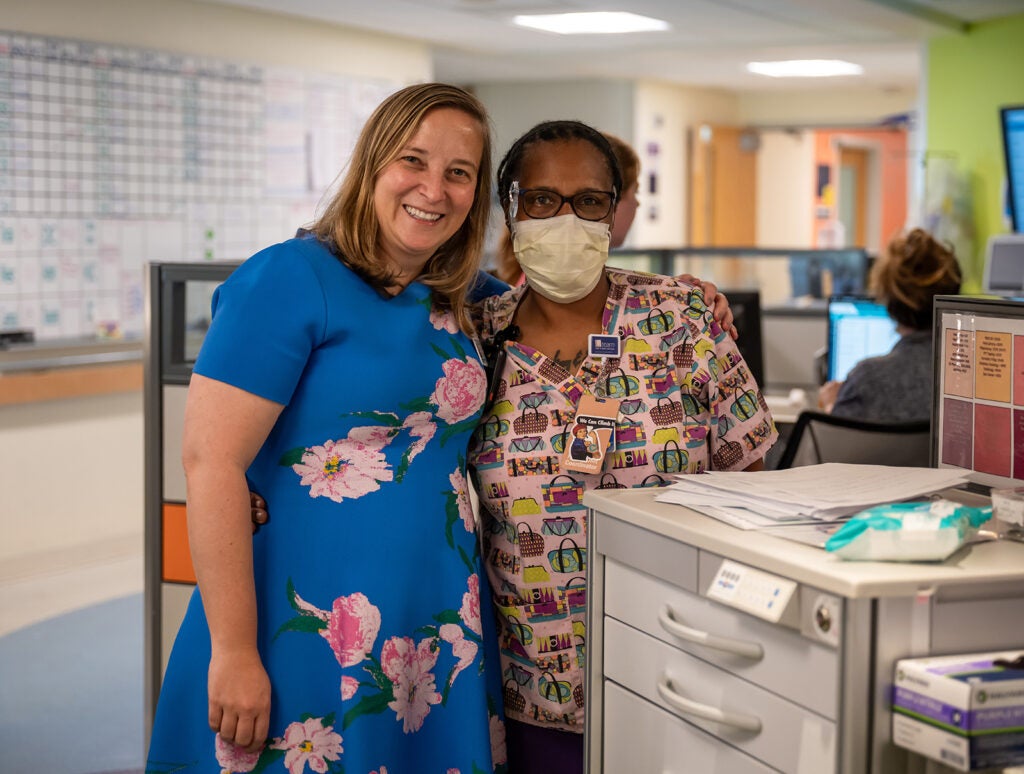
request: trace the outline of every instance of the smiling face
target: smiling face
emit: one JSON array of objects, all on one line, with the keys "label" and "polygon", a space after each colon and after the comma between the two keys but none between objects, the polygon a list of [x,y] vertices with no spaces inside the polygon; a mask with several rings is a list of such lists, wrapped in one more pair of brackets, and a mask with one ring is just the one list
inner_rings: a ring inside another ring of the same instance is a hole
[{"label": "smiling face", "polygon": [[484,144],[482,128],[475,118],[456,108],[438,108],[426,114],[415,132],[393,160],[387,164],[376,180],[373,199],[379,226],[378,244],[380,257],[400,272],[400,278],[413,279],[434,253],[461,228],[473,205]]}]

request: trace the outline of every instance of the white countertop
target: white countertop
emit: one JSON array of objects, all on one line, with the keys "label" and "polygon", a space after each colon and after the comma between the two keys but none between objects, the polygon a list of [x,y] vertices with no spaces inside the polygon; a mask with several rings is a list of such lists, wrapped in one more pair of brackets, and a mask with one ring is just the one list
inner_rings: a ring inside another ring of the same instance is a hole
[{"label": "white countertop", "polygon": [[863,598],[905,596],[924,589],[952,584],[1018,584],[1018,593],[1024,595],[1024,543],[997,541],[973,544],[960,549],[945,561],[936,563],[860,562],[841,560],[823,549],[750,530],[741,530],[680,505],[655,502],[659,489],[592,490],[584,494],[584,505],[624,522],[689,545],[796,580],[848,598]]}]

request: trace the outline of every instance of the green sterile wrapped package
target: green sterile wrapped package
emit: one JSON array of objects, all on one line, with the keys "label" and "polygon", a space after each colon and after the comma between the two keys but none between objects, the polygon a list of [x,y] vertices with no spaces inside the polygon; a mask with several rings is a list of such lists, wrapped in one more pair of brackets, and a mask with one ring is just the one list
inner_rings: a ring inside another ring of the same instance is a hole
[{"label": "green sterile wrapped package", "polygon": [[940,561],[949,556],[973,536],[978,528],[992,516],[992,507],[971,507],[947,500],[939,499],[930,501],[894,503],[872,507],[853,516],[834,533],[825,544],[825,549],[846,560],[911,561]]}]

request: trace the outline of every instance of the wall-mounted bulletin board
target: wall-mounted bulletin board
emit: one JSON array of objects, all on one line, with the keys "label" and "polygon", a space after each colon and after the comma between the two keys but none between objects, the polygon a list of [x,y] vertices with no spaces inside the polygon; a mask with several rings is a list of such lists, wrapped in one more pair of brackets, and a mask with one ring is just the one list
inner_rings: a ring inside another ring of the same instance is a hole
[{"label": "wall-mounted bulletin board", "polygon": [[378,103],[402,83],[262,66],[168,52],[0,31],[0,329],[33,329],[38,340],[104,336],[134,337],[142,334],[144,266],[151,261],[242,260],[260,248],[291,236],[297,227],[307,223],[348,159],[360,128]]}]

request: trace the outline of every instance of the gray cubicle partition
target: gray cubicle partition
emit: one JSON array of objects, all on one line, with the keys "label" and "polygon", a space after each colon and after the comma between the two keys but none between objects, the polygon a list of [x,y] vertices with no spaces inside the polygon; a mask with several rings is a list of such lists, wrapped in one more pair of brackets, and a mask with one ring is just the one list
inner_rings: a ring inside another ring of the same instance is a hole
[{"label": "gray cubicle partition", "polygon": [[213,291],[239,264],[238,263],[150,264],[146,291],[146,323],[144,360],[145,578],[144,730],[147,748],[149,733],[169,652],[195,584],[189,553],[185,525],[185,483],[180,461],[185,398],[193,364],[210,321],[210,302]]},{"label": "gray cubicle partition", "polygon": [[815,299],[807,304],[790,303],[772,306],[763,306],[761,310],[764,370],[765,378],[763,387],[767,390],[779,390],[799,388],[809,391],[816,391],[821,383],[821,369],[827,349],[828,333],[827,302]]}]

